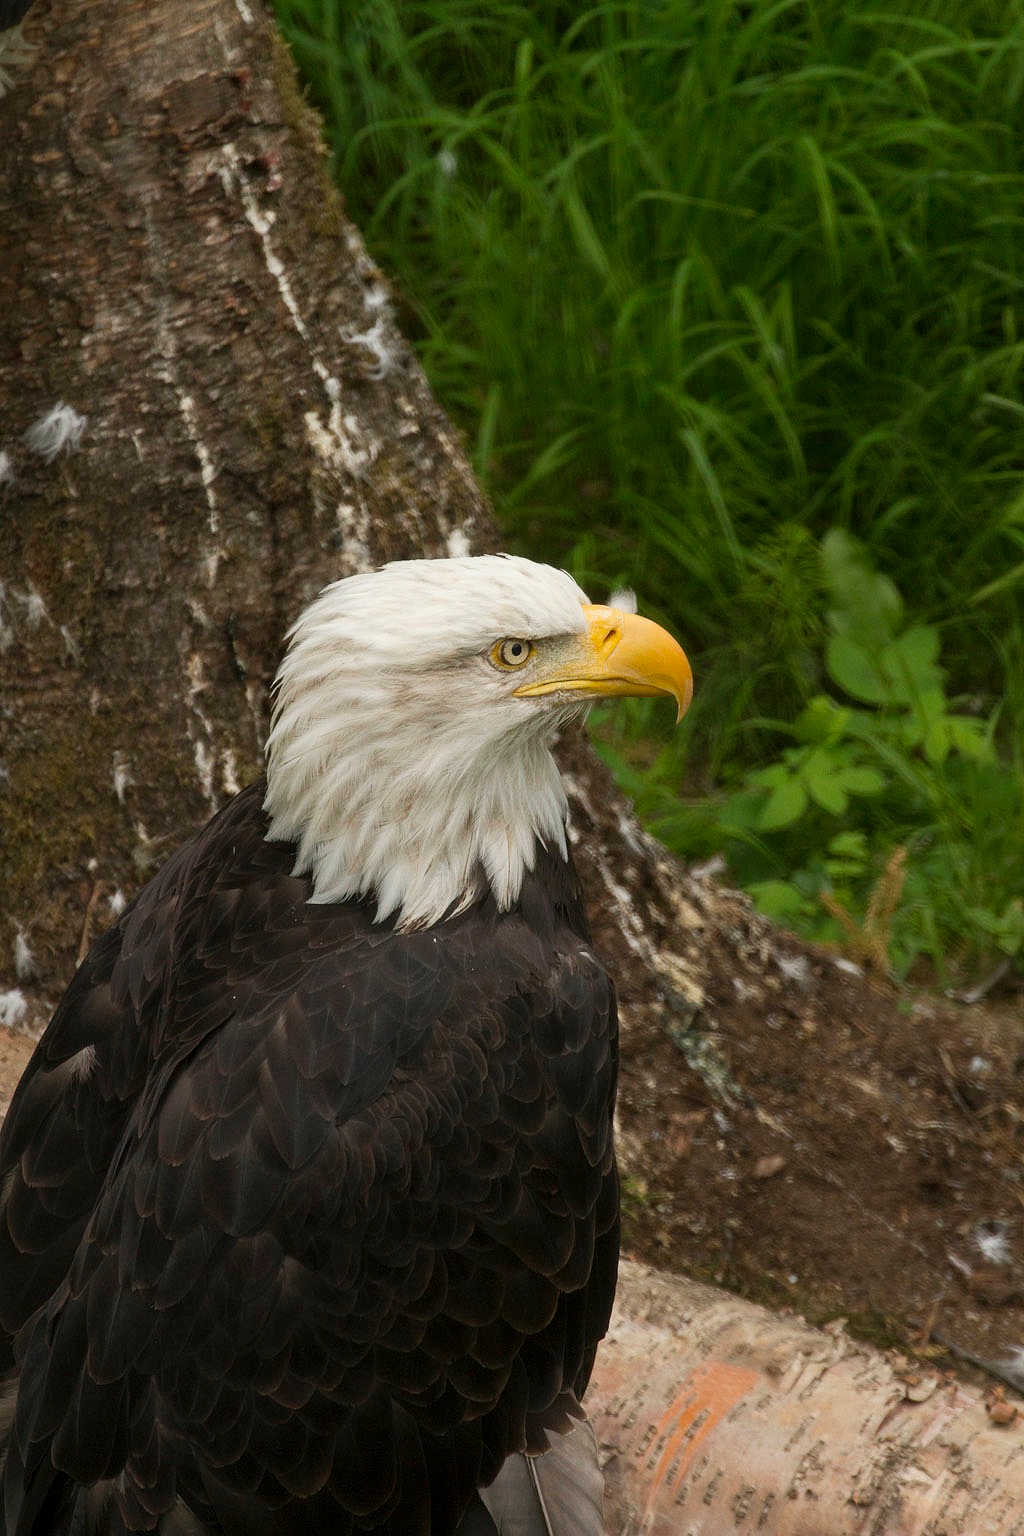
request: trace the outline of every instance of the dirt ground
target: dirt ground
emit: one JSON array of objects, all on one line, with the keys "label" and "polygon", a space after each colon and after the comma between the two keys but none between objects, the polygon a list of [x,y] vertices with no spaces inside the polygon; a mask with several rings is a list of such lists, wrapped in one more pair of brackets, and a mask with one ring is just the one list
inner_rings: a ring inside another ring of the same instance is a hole
[{"label": "dirt ground", "polygon": [[34,1042],[22,1034],[7,1028],[0,1028],[0,1119],[5,1113],[15,1086],[30,1056]]},{"label": "dirt ground", "polygon": [[[845,1316],[851,1333],[972,1375],[970,1356],[1024,1378],[1024,1022],[1018,994],[1005,993],[981,1007],[867,983],[838,957],[773,932],[770,961],[750,948],[748,972],[735,939],[710,970],[722,979],[706,1011],[716,1026],[711,1034],[675,1035],[653,1015],[624,1020],[619,1154],[624,1174],[625,1251],[629,1255],[730,1289],[771,1307],[799,1312],[817,1324]],[[0,1112],[4,1108],[33,1045],[25,1035],[0,1029]]]},{"label": "dirt ground", "polygon": [[625,1251],[633,1256],[717,1284],[777,1309],[793,1309],[817,1323],[844,1316],[853,1334],[972,1373],[972,1356],[1024,1381],[1024,1103],[1024,1023],[1018,994],[1005,993],[981,1007],[869,984],[838,957],[777,934],[773,967],[737,975],[734,956],[711,970],[728,978],[712,1001],[714,1035],[675,1039],[655,1022],[639,1023],[624,1034],[620,1150],[625,1176]]}]

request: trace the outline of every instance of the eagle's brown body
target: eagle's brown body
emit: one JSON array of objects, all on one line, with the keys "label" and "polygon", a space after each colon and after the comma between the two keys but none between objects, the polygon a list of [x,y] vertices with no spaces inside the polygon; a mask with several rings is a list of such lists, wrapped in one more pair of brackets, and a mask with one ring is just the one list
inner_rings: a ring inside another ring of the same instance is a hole
[{"label": "eagle's brown body", "polygon": [[541,855],[512,910],[499,914],[489,896],[446,924],[405,934],[373,921],[373,901],[310,905],[308,881],[291,875],[294,849],[266,841],[259,784],[244,792],[169,863],[89,956],[64,998],[14,1099],[0,1140],[0,1312],[9,1381],[21,1374],[4,1479],[7,1536],[134,1530],[340,1536],[353,1529],[412,1536],[453,1532],[509,1452],[542,1443],[582,1393],[612,1305],[617,1257],[617,1189],[611,1134],[617,1040],[611,986],[591,950],[575,872],[560,856]]}]

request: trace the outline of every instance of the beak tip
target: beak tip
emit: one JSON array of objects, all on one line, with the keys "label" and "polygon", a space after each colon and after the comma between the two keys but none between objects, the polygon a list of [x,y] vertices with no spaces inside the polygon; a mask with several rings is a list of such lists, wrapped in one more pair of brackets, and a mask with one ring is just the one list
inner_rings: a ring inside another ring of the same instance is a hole
[{"label": "beak tip", "polygon": [[681,698],[677,696],[678,706],[676,720],[676,726],[680,723],[687,712],[692,701],[693,695],[693,680],[691,675]]}]

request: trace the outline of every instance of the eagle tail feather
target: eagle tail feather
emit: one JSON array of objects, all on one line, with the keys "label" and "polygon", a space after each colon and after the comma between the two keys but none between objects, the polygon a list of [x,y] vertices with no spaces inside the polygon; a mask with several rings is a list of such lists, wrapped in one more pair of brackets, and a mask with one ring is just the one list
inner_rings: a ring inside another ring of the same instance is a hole
[{"label": "eagle tail feather", "polygon": [[549,1449],[538,1455],[517,1453],[507,1458],[494,1481],[479,1494],[499,1536],[606,1536],[603,1512],[603,1482],[594,1430],[585,1419],[565,1433],[551,1436]]}]

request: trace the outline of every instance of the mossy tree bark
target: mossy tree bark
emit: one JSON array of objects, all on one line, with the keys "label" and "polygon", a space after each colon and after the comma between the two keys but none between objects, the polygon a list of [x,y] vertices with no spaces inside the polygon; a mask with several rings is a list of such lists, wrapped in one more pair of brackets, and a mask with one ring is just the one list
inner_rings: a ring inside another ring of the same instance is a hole
[{"label": "mossy tree bark", "polygon": [[[0,670],[3,850],[0,976],[10,975],[19,931],[48,989],[68,980],[92,896],[129,890],[260,764],[268,691],[287,624],[325,581],[390,557],[493,547],[495,536],[464,459],[391,319],[387,291],[328,181],[315,121],[302,104],[287,55],[264,8],[230,0],[40,1],[26,25],[37,56],[0,108],[0,450],[8,455],[0,499]],[[25,437],[60,402],[68,444],[50,456]]]}]

